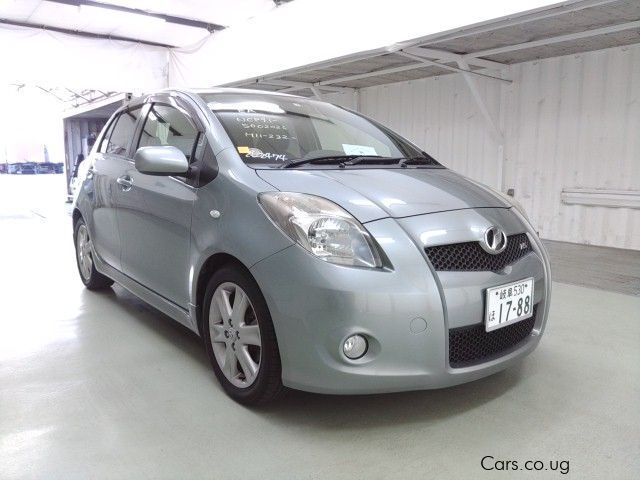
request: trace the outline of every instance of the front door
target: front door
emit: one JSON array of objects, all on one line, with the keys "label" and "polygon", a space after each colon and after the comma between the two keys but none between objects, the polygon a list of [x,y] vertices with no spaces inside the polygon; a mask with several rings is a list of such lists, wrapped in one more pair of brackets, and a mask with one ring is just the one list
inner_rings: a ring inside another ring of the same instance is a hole
[{"label": "front door", "polygon": [[129,155],[129,150],[140,111],[140,107],[125,110],[112,120],[103,137],[87,173],[88,181],[81,188],[88,188],[87,195],[92,200],[91,216],[89,223],[94,248],[100,259],[116,269],[121,270],[121,240],[117,222],[117,206],[119,191],[117,180],[130,168],[131,162]]},{"label": "front door", "polygon": [[[188,309],[190,264],[189,259],[191,240],[191,220],[196,191],[189,183],[187,178],[168,176],[155,176],[139,173],[131,163],[125,175],[125,182],[120,187],[118,207],[118,223],[121,234],[121,264],[125,274],[161,296],[184,309]],[[154,103],[149,110],[141,130],[137,147],[165,145],[175,146],[185,153],[190,162],[194,160],[199,134],[189,117],[185,113],[173,106]]]}]

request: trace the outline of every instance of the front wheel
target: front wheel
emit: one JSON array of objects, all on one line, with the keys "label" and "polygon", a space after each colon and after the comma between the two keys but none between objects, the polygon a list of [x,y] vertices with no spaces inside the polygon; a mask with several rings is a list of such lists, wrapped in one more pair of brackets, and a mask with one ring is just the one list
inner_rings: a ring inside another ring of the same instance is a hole
[{"label": "front wheel", "polygon": [[227,394],[238,402],[249,405],[263,404],[278,398],[284,391],[281,379],[281,365],[277,342],[270,314],[264,298],[257,284],[250,274],[239,267],[229,266],[224,267],[213,275],[208,284],[204,300],[202,333],[206,349],[216,376]]},{"label": "front wheel", "polygon": [[96,290],[110,287],[115,282],[97,271],[94,264],[93,257],[92,243],[90,238],[88,229],[83,219],[79,219],[75,225],[74,234],[76,254],[76,259],[79,273],[82,281],[87,288],[91,290]]}]

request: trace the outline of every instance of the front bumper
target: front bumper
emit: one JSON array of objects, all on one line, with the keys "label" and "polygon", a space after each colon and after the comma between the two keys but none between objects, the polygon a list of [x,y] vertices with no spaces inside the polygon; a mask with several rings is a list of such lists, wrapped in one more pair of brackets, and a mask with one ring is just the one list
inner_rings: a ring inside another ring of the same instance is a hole
[{"label": "front bumper", "polygon": [[[297,245],[291,246],[257,263],[251,270],[262,290],[271,312],[281,354],[283,383],[292,388],[320,393],[347,394],[379,393],[447,387],[488,376],[513,364],[533,350],[539,342],[547,314],[546,261],[535,238],[536,251],[518,262],[507,273],[473,272],[447,278],[433,271],[417,238],[400,220],[384,219],[368,223],[366,227],[381,246],[393,265],[393,270],[375,270],[337,266],[317,259]],[[536,279],[537,320],[531,335],[511,350],[486,362],[462,368],[450,368],[448,346],[449,328],[482,321],[484,285],[493,286],[533,275]],[[365,334],[369,340],[369,352],[362,358],[353,362],[342,355],[341,346],[345,338],[355,333]]]}]

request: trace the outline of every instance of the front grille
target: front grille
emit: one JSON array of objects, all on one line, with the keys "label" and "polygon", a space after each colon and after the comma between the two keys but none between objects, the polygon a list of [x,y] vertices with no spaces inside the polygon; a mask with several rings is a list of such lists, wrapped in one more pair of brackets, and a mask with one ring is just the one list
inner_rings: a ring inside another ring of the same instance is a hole
[{"label": "front grille", "polygon": [[485,251],[478,242],[469,242],[429,247],[425,249],[429,259],[437,271],[499,271],[512,264],[530,252],[532,248],[526,233],[522,233],[508,236],[506,249],[499,254],[492,254]]},{"label": "front grille", "polygon": [[472,365],[487,361],[514,347],[526,339],[534,328],[537,306],[534,306],[532,317],[490,332],[486,332],[484,323],[465,327],[454,328],[449,330],[449,362],[451,367],[458,368]]}]

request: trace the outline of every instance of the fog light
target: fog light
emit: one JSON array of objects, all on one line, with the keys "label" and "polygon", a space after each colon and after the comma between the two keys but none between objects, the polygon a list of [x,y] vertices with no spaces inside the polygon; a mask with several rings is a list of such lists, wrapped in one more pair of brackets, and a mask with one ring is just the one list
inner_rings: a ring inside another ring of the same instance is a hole
[{"label": "fog light", "polygon": [[354,360],[360,358],[367,352],[368,344],[366,338],[360,335],[352,335],[345,340],[343,346],[343,354],[350,359]]}]

